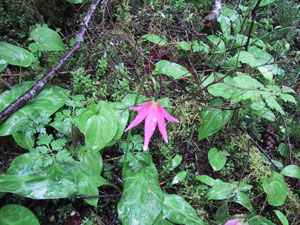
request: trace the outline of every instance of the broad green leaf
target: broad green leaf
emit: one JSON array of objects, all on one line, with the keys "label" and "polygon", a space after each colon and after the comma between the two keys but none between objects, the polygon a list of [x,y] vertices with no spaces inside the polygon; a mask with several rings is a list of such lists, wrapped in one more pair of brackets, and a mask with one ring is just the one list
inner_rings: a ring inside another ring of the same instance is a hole
[{"label": "broad green leaf", "polygon": [[292,95],[286,94],[282,94],[278,97],[281,99],[286,102],[290,102],[295,104],[296,106],[297,104],[297,103],[295,99]]},{"label": "broad green leaf", "polygon": [[249,225],[276,225],[276,224],[266,218],[265,217],[253,214],[250,215],[246,217],[249,219],[247,221]]},{"label": "broad green leaf", "polygon": [[35,143],[35,138],[34,133],[30,130],[25,131],[27,132],[18,131],[14,131],[13,130],[12,135],[17,144],[23,148],[28,150],[32,149]]},{"label": "broad green leaf", "polygon": [[193,52],[199,52],[203,54],[208,54],[210,50],[210,48],[207,44],[202,41],[194,40],[192,43],[192,48]]},{"label": "broad green leaf", "polygon": [[243,192],[241,192],[240,190],[236,192],[233,200],[237,203],[238,203],[243,206],[251,212],[254,212],[254,210],[252,206],[251,202],[248,195]]},{"label": "broad green leaf", "polygon": [[208,87],[208,92],[214,96],[218,97],[218,96],[222,97],[226,99],[229,99],[237,93],[239,91],[235,88],[230,86],[223,83],[217,83]]},{"label": "broad green leaf", "polygon": [[198,140],[202,140],[212,135],[217,132],[225,125],[226,125],[230,118],[232,113],[230,110],[226,110],[222,111],[223,110],[216,108],[211,107],[204,109],[201,115],[203,122],[202,126],[199,128],[198,133]]},{"label": "broad green leaf", "polygon": [[174,155],[176,156],[171,160],[171,166],[170,170],[172,170],[176,168],[181,162],[182,160],[182,156],[178,154]]},{"label": "broad green leaf", "polygon": [[273,74],[271,70],[266,66],[261,66],[257,67],[257,68],[260,72],[267,80],[272,81],[273,79]]},{"label": "broad green leaf", "polygon": [[192,46],[192,42],[181,41],[179,45],[180,45],[181,49],[185,51],[189,51],[190,50]]},{"label": "broad green leaf", "polygon": [[165,218],[162,212],[161,212],[154,223],[152,224],[155,225],[173,225],[173,223],[172,223],[165,219]]},{"label": "broad green leaf", "polygon": [[118,212],[119,218],[123,225],[144,224],[153,224],[156,219],[160,213],[162,209],[163,197],[164,195],[160,188],[158,180],[158,176],[157,171],[153,163],[149,165],[144,166],[137,174],[126,163],[123,167],[123,178],[124,180],[123,193],[118,205]]},{"label": "broad green leaf", "polygon": [[103,167],[103,162],[101,154],[98,152],[94,153],[86,151],[87,152],[84,152],[81,158],[81,162],[85,164],[88,167],[96,173],[94,174],[98,174],[100,175],[102,171]]},{"label": "broad green leaf", "polygon": [[264,118],[270,121],[275,121],[276,117],[274,113],[269,109],[267,108],[265,108],[260,110],[254,111],[253,112],[254,114],[259,116],[260,117]]},{"label": "broad green leaf", "polygon": [[5,60],[7,64],[15,65],[16,66],[29,67],[35,60],[34,56],[28,51],[20,47],[4,42],[0,42],[0,60]]},{"label": "broad green leaf", "polygon": [[229,154],[226,152],[219,152],[218,149],[214,148],[211,148],[208,153],[208,159],[210,164],[214,171],[218,171],[222,169],[225,166],[226,162],[226,156]]},{"label": "broad green leaf", "polygon": [[262,0],[259,5],[261,7],[269,4],[274,3],[275,0]]},{"label": "broad green leaf", "polygon": [[287,189],[285,181],[282,175],[274,171],[273,170],[272,176],[269,178],[265,178],[263,182],[263,188],[267,195],[268,199],[268,203],[273,206],[279,206],[285,203],[287,193]]},{"label": "broad green leaf", "polygon": [[183,181],[185,179],[187,175],[187,171],[182,171],[178,173],[177,173],[175,177],[173,179],[171,183],[173,185]]},{"label": "broad green leaf", "polygon": [[84,2],[84,0],[65,0],[67,1],[74,4],[80,4]]},{"label": "broad green leaf", "polygon": [[284,167],[280,173],[281,173],[281,175],[295,178],[300,179],[300,170],[298,166],[294,165],[289,165],[285,167]]},{"label": "broad green leaf", "polygon": [[30,36],[29,40],[33,40],[36,42],[29,45],[29,49],[32,51],[64,51],[65,47],[59,34],[53,30],[49,28],[45,23],[43,26],[39,25],[36,26],[35,29],[30,32]]},{"label": "broad green leaf", "polygon": [[[118,187],[100,176],[99,172],[101,168],[101,165],[96,165],[99,160],[99,156],[95,155],[96,160],[91,163],[91,159],[85,159],[80,162],[73,160],[75,161],[60,164],[56,163],[51,166],[37,169],[34,166],[36,161],[31,158],[29,153],[18,156],[14,159],[6,173],[0,175],[0,192],[9,192],[29,198],[38,199],[48,199],[67,198],[73,195],[85,194],[92,195],[98,194],[96,192],[98,186],[107,185],[119,189]],[[87,203],[95,205],[96,200],[91,201],[87,201]],[[94,166],[97,168],[90,168]]]},{"label": "broad green leaf", "polygon": [[212,186],[216,184],[216,181],[214,179],[207,175],[199,175],[201,176],[196,176],[196,177],[195,179],[200,181],[210,186]]},{"label": "broad green leaf", "polygon": [[188,225],[193,224],[197,225],[206,224],[198,217],[196,212],[190,204],[186,202],[183,198],[177,195],[172,194],[172,195],[169,194],[165,194],[163,204],[163,208],[162,208],[164,216],[174,223],[179,224],[183,224]]},{"label": "broad green leaf", "polygon": [[217,210],[215,214],[215,216],[217,220],[218,221],[214,221],[218,224],[221,224],[225,222],[227,218],[231,217],[230,216],[228,208],[228,204],[229,203],[225,202],[220,205],[220,206]]},{"label": "broad green leaf", "polygon": [[246,74],[241,73],[237,73],[237,76],[233,78],[234,82],[239,86],[237,87],[246,88],[264,88],[264,85],[262,84],[258,81],[250,76]]},{"label": "broad green leaf", "polygon": [[274,212],[277,216],[282,224],[283,225],[289,225],[289,223],[286,217],[281,211],[277,210],[273,210]]},{"label": "broad green leaf", "polygon": [[96,152],[104,148],[113,138],[116,134],[118,130],[118,121],[113,110],[110,107],[109,103],[103,101],[96,104],[92,104],[86,108],[82,111],[79,117],[79,122],[78,127],[85,136],[86,147],[94,152]]},{"label": "broad green leaf", "polygon": [[[219,53],[224,52],[226,49],[225,44],[221,38],[215,35],[210,35],[206,37],[208,38],[208,40],[212,42],[215,47],[216,45],[216,49],[217,51],[215,52]],[[215,48],[210,48],[213,49]]]},{"label": "broad green leaf", "polygon": [[229,17],[225,16],[222,14],[219,16],[218,16],[217,20],[220,24],[222,32],[226,40],[227,37],[229,37],[231,29],[231,23]]},{"label": "broad green leaf", "polygon": [[163,46],[167,44],[167,42],[160,37],[154,34],[147,34],[145,35],[144,35],[140,38],[146,39],[151,42],[158,45]]},{"label": "broad green leaf", "polygon": [[0,58],[0,72],[4,71],[6,68],[8,64],[6,60]]},{"label": "broad green leaf", "polygon": [[[127,106],[125,107],[130,107],[134,106],[135,98],[136,98],[136,94],[127,94],[122,100],[122,102]],[[137,105],[139,105],[145,103],[146,101],[150,101],[149,100],[146,96],[142,95],[140,95],[138,99]]]},{"label": "broad green leaf", "polygon": [[230,183],[220,182],[221,183],[213,184],[215,185],[211,188],[210,189],[207,195],[209,201],[210,200],[219,200],[228,199],[234,195],[234,185]]},{"label": "broad green leaf", "polygon": [[126,127],[129,117],[129,111],[125,104],[121,102],[115,102],[113,103],[109,103],[110,106],[116,116],[118,125],[118,129],[116,134],[113,138],[113,140],[107,145],[110,146],[116,143],[122,136]]},{"label": "broad green leaf", "polygon": [[278,103],[276,100],[275,96],[268,95],[270,96],[265,97],[265,99],[264,99],[268,106],[272,109],[274,109],[279,112],[283,115],[285,114],[282,108]]},{"label": "broad green leaf", "polygon": [[0,209],[0,224],[3,225],[23,225],[27,224],[34,225],[38,225],[40,224],[38,220],[31,210],[23,206],[15,204],[7,204]]},{"label": "broad green leaf", "polygon": [[174,78],[175,79],[182,79],[180,78],[191,76],[191,75],[188,70],[184,67],[176,63],[170,62],[166,60],[162,60],[158,62],[157,62],[155,66],[155,71],[153,71],[153,74],[162,74],[170,76]]},{"label": "broad green leaf", "polygon": [[[49,117],[65,104],[65,103],[68,98],[68,93],[70,92],[57,86],[47,84],[34,98],[23,107],[9,117],[0,127],[0,136],[11,135],[13,128],[18,126],[20,121],[26,119],[30,114],[31,116],[34,112],[38,112],[42,116]],[[24,93],[32,86],[33,86],[34,82],[25,82],[20,84],[16,85],[10,90],[3,92],[0,96],[0,112],[4,109],[11,103],[14,101]]]}]

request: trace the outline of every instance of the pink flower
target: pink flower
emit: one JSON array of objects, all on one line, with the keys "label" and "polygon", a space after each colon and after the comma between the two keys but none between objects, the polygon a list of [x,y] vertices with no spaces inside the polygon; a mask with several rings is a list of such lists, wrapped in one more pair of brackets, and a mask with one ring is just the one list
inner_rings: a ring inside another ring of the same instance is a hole
[{"label": "pink flower", "polygon": [[240,218],[236,218],[238,219],[233,219],[226,222],[224,225],[248,225],[248,223],[244,223],[244,219]]},{"label": "pink flower", "polygon": [[157,125],[158,123],[159,130],[162,136],[166,143],[168,143],[168,137],[167,135],[165,119],[172,122],[179,123],[179,121],[175,118],[170,115],[165,108],[164,109],[159,101],[155,103],[153,100],[147,102],[142,105],[135,107],[130,107],[131,110],[139,111],[138,115],[136,117],[132,122],[127,128],[125,132],[136,126],[142,122],[145,118],[145,122],[144,133],[145,133],[143,150],[146,151],[148,148],[149,143],[151,138],[155,131]]}]

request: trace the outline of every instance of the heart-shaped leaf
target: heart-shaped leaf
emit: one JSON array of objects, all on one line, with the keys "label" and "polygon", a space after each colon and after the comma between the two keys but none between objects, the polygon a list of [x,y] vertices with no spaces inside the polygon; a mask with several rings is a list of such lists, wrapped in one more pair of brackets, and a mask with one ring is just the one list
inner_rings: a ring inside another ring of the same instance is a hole
[{"label": "heart-shaped leaf", "polygon": [[300,179],[300,170],[298,166],[294,165],[289,165],[285,167],[284,167],[281,172],[282,175],[285,176],[296,178]]},{"label": "heart-shaped leaf", "polygon": [[63,43],[61,38],[58,33],[51,29],[45,24],[43,26],[39,25],[36,26],[35,29],[30,32],[30,36],[29,40],[33,40],[36,42],[29,45],[29,49],[32,51],[64,51],[65,49],[64,43]]},{"label": "heart-shaped leaf", "polygon": [[118,122],[114,112],[110,107],[109,103],[105,102],[100,102],[97,104],[92,104],[86,108],[82,111],[79,117],[79,122],[78,127],[85,136],[85,140],[87,148],[92,150],[94,153],[104,148],[113,138],[116,134],[118,129]]},{"label": "heart-shaped leaf", "polygon": [[266,193],[267,193],[268,197],[268,203],[273,206],[279,206],[283,204],[284,204],[287,194],[287,189],[285,181],[282,175],[274,171],[273,170],[272,176],[269,178],[265,178],[263,182],[263,188]]},{"label": "heart-shaped leaf", "polygon": [[214,171],[218,171],[222,169],[225,166],[226,162],[226,156],[229,154],[226,152],[219,152],[218,149],[214,148],[213,148],[209,150],[208,154],[208,158],[209,162],[212,167]]},{"label": "heart-shaped leaf", "polygon": [[20,225],[22,224],[38,225],[40,224],[38,220],[34,214],[33,215],[32,211],[27,208],[20,205],[14,204],[8,204],[6,205],[0,209],[0,224],[3,225]]},{"label": "heart-shaped leaf", "polygon": [[188,225],[195,224],[199,225],[206,224],[198,217],[196,212],[190,204],[186,202],[183,198],[177,195],[171,194],[173,195],[167,194],[164,195],[163,208],[162,207],[164,216],[174,223],[179,224],[183,224]]}]

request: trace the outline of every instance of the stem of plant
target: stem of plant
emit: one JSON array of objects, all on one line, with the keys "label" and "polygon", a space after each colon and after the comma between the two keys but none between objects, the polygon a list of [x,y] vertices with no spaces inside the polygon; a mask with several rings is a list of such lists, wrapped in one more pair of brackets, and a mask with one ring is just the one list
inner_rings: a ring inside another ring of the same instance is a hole
[{"label": "stem of plant", "polygon": [[156,82],[156,81],[152,75],[151,74],[151,78],[154,86],[154,102],[157,102],[158,100],[158,96],[160,89],[158,82]]},{"label": "stem of plant", "polygon": [[[142,90],[142,88],[146,80],[149,76],[150,75],[144,75],[142,78],[141,83],[139,85],[133,106],[134,108],[137,105],[138,101],[139,98]],[[131,130],[128,131],[127,140],[127,144],[124,158],[123,169],[124,167],[124,166],[127,160],[127,156],[129,151],[129,145],[131,134]],[[129,119],[130,123],[133,119],[133,113],[130,114],[130,121]]]}]

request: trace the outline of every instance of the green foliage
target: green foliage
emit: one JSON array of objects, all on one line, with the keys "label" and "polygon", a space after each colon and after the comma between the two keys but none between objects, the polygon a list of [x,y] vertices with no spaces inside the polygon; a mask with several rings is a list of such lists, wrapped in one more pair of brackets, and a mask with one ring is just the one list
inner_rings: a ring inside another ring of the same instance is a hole
[{"label": "green foliage", "polygon": [[[68,97],[68,91],[57,86],[51,85],[46,85],[39,94],[34,97],[31,102],[16,112],[12,115],[1,125],[0,130],[0,135],[3,136],[12,134],[14,130],[19,131],[19,129],[22,125],[34,112],[38,112],[40,116],[48,118],[50,116],[63,106]],[[12,90],[3,92],[0,96],[0,110],[3,110],[7,106],[14,101],[29,89],[35,82],[24,82],[13,87]],[[39,122],[37,121],[34,123],[39,124]]]},{"label": "green foliage", "polygon": [[33,40],[36,42],[29,45],[29,49],[32,51],[64,51],[65,47],[58,33],[51,29],[46,25],[44,24],[43,26],[39,25],[36,26],[35,29],[30,32],[30,36],[29,40]]},{"label": "green foliage", "polygon": [[226,156],[230,155],[225,151],[223,151],[219,152],[218,149],[214,148],[213,148],[209,150],[208,154],[208,158],[209,162],[212,167],[214,171],[218,171],[222,169],[225,166],[226,162]]},{"label": "green foliage", "polygon": [[4,42],[0,42],[0,58],[2,61],[2,68],[3,66],[3,65],[8,64],[25,67],[29,67],[35,60],[34,56],[28,51],[23,48]]},{"label": "green foliage", "polygon": [[153,74],[162,74],[170,76],[174,78],[175,79],[182,79],[180,78],[191,76],[191,75],[188,70],[184,67],[176,63],[173,63],[166,60],[162,60],[157,63],[156,62],[155,71],[153,71]]},{"label": "green foliage", "polygon": [[32,212],[27,208],[19,205],[13,204],[10,204],[6,205],[0,209],[0,223],[3,225],[20,225],[25,224],[38,225],[40,224],[38,220]]},{"label": "green foliage", "polygon": [[[212,107],[208,107],[203,110],[201,114],[201,117],[203,121],[203,125],[199,128],[198,133],[198,140],[202,140],[212,135],[220,130],[223,126],[227,124],[231,116],[232,112],[229,110],[220,110],[222,109]],[[213,101],[210,103],[213,107],[214,105],[217,107],[217,106],[222,104],[222,101],[217,99]]]}]

